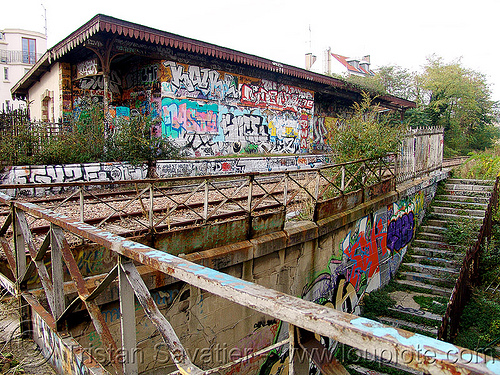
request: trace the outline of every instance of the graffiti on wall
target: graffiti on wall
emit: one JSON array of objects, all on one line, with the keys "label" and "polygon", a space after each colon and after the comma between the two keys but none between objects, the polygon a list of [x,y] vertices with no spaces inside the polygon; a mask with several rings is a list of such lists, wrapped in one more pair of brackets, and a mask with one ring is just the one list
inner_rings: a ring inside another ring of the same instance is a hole
[{"label": "graffiti on wall", "polygon": [[[192,176],[257,172],[265,172],[315,168],[329,162],[329,158],[323,155],[302,155],[300,156],[262,157],[248,158],[202,159],[179,161],[181,160],[165,160],[157,162],[156,171],[158,177]],[[146,178],[147,169],[145,165],[134,166],[126,163],[91,163],[87,164],[52,165],[40,166],[20,166],[8,167],[0,176],[0,184],[56,183],[95,181],[107,181],[141,179]],[[17,194],[25,195],[43,195],[47,193],[60,193],[69,188],[55,187],[34,188],[24,189]],[[128,107],[117,107],[114,116],[128,116]],[[13,190],[4,192],[11,195],[16,194]]]},{"label": "graffiti on wall", "polygon": [[[425,193],[420,192],[381,209],[358,220],[346,236],[340,243],[337,250],[330,259],[325,269],[315,274],[302,290],[301,298],[348,313],[356,314],[360,313],[359,303],[364,293],[368,293],[388,283],[397,270],[406,251],[407,246],[413,238],[418,219],[424,209]],[[288,370],[288,346],[270,352],[260,371],[259,375],[285,375]],[[332,356],[337,348],[337,342],[322,336],[321,343]],[[288,337],[288,325],[283,321],[273,342],[278,342]],[[320,375],[314,364],[310,363],[309,374]]]},{"label": "graffiti on wall", "polygon": [[[108,98],[109,103],[118,103],[111,108],[110,118],[117,120],[118,108],[129,107],[130,116],[149,115],[162,121],[153,131],[153,135],[169,137],[190,156],[217,156],[238,153],[306,153],[313,150],[326,150],[324,139],[325,133],[324,120],[314,121],[314,92],[269,80],[239,75],[191,64],[184,64],[168,60],[154,62],[132,67],[121,75],[116,71],[111,71]],[[104,80],[94,59],[80,63],[75,70],[72,107],[77,116],[85,112],[85,103],[89,98],[95,105],[103,102]]]},{"label": "graffiti on wall", "polygon": [[165,60],[161,65],[160,77],[161,81],[162,111],[162,132],[164,136],[172,138],[177,145],[183,147],[192,156],[224,155],[233,153],[276,152],[304,153],[309,151],[310,129],[313,115],[314,97],[312,92],[284,84],[237,75],[192,65],[181,64]]},{"label": "graffiti on wall", "polygon": [[162,131],[165,136],[178,139],[181,133],[218,133],[218,106],[215,104],[205,104],[187,100],[181,100],[166,98],[162,98],[162,118],[163,124]]},{"label": "graffiti on wall", "polygon": [[40,354],[37,356],[45,358],[32,358],[32,363],[40,362],[44,363],[48,360],[52,366],[56,369],[58,373],[85,375],[95,373],[88,368],[93,366],[88,360],[85,364],[82,354],[78,355],[77,345],[76,341],[70,342],[61,338],[57,332],[53,331],[38,313],[34,312],[32,317],[33,325],[33,338],[40,348]]},{"label": "graffiti on wall", "polygon": [[198,66],[181,64],[171,61],[164,61],[162,65],[164,69],[164,81],[161,82],[161,91],[162,97],[180,97],[209,100],[220,102],[227,104],[238,104],[240,97],[240,93],[238,87],[238,79],[231,74],[207,68],[203,68]]}]

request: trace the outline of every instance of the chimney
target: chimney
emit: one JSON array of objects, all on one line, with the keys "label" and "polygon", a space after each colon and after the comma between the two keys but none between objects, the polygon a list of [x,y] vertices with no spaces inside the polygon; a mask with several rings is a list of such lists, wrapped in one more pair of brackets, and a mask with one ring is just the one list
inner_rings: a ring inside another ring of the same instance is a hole
[{"label": "chimney", "polygon": [[324,51],[324,60],[323,73],[326,74],[331,75],[331,49],[329,46],[328,49]]},{"label": "chimney", "polygon": [[307,53],[305,56],[305,68],[306,70],[310,70],[312,66],[315,62],[316,60],[316,56],[311,53]]},{"label": "chimney", "polygon": [[362,57],[362,61],[366,61],[369,65],[370,63],[370,55],[367,55]]}]

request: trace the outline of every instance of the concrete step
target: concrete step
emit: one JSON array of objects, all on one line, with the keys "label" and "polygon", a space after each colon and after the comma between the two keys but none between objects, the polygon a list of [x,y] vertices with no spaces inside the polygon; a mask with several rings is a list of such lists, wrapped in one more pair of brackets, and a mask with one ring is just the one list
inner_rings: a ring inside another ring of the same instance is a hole
[{"label": "concrete step", "polygon": [[349,371],[350,374],[365,375],[388,375],[387,373],[383,372],[381,372],[371,369],[355,364],[350,364],[352,365],[348,365]]},{"label": "concrete step", "polygon": [[458,277],[459,272],[457,269],[453,268],[423,264],[414,262],[412,263],[402,263],[406,266],[409,267],[412,271],[417,272],[424,274],[428,274],[439,278],[454,277]]},{"label": "concrete step", "polygon": [[484,219],[484,215],[482,216],[466,216],[454,214],[444,213],[436,213],[432,212],[437,219],[442,220],[452,220],[459,219],[467,217],[478,222],[480,222]]},{"label": "concrete step", "polygon": [[448,180],[444,185],[444,189],[448,191],[463,192],[492,192],[493,190],[493,185],[475,184],[452,183],[451,184]]},{"label": "concrete step", "polygon": [[447,207],[459,209],[477,210],[481,210],[484,211],[488,208],[488,203],[475,203],[464,201],[458,201],[440,200],[442,199],[436,200],[436,198],[433,202],[434,206],[441,207]]},{"label": "concrete step", "polygon": [[386,317],[382,316],[377,318],[381,323],[389,325],[398,328],[414,332],[416,331],[423,332],[427,334],[432,337],[437,338],[438,328],[436,327],[428,326],[423,324],[419,324],[403,320],[390,317]]},{"label": "concrete step", "polygon": [[426,224],[427,226],[443,228],[441,229],[446,230],[447,221],[445,220],[433,219],[429,219]]},{"label": "concrete step", "polygon": [[457,194],[453,195],[440,195],[435,197],[433,201],[440,201],[438,200],[446,201],[459,202],[477,204],[486,204],[486,206],[489,202],[489,197],[481,196],[472,196],[460,195]]},{"label": "concrete step", "polygon": [[401,285],[420,288],[426,290],[429,294],[433,294],[443,296],[449,298],[453,290],[452,288],[441,287],[431,284],[424,283],[416,281],[401,279],[395,279],[395,282]]},{"label": "concrete step", "polygon": [[374,364],[370,366],[374,368],[368,368],[361,366],[357,364],[352,364],[348,365],[349,371],[351,374],[364,375],[389,375],[385,372],[379,371],[380,365],[381,364],[391,369],[391,374],[395,373],[405,375],[405,374],[412,375],[423,375],[425,374],[421,371],[406,367],[398,363],[390,363],[387,358],[380,358],[376,357],[374,358],[370,357],[371,363]]},{"label": "concrete step", "polygon": [[462,179],[448,178],[445,183],[453,184],[457,184],[478,185],[488,185],[493,186],[495,182],[495,180],[491,180],[471,179]]},{"label": "concrete step", "polygon": [[451,214],[455,215],[477,217],[481,217],[481,218],[485,216],[485,210],[477,210],[461,208],[448,207],[440,206],[433,206],[431,212],[435,214]]},{"label": "concrete step", "polygon": [[425,247],[435,249],[441,249],[445,250],[451,248],[450,245],[442,241],[428,240],[422,239],[418,238],[420,239],[415,239],[412,243],[412,247]]},{"label": "concrete step", "polygon": [[457,260],[441,258],[437,257],[431,257],[420,255],[410,255],[411,259],[416,263],[424,264],[429,263],[432,265],[441,266],[447,268],[455,269],[457,270],[460,268],[461,264]]},{"label": "concrete step", "polygon": [[455,258],[456,254],[455,252],[450,250],[436,249],[424,247],[418,247],[412,246],[411,248],[414,254],[418,254],[430,257],[449,259],[451,258]]},{"label": "concrete step", "polygon": [[422,231],[418,233],[417,238],[418,240],[429,241],[435,241],[442,242],[444,239],[444,235],[425,231]]},{"label": "concrete step", "polygon": [[445,189],[444,191],[444,195],[455,195],[459,196],[478,197],[489,198],[491,194],[491,192],[487,191],[477,191],[461,190],[457,190]]},{"label": "concrete step", "polygon": [[432,274],[409,271],[400,271],[399,274],[400,278],[412,281],[423,283],[431,284],[443,287],[452,287],[455,285],[455,281],[451,279],[445,279],[431,275]]},{"label": "concrete step", "polygon": [[435,322],[436,325],[440,325],[443,316],[422,310],[408,307],[404,307],[399,305],[392,307],[388,309],[402,315],[397,315],[402,317],[406,315],[408,316],[419,317],[426,319],[430,321]]},{"label": "concrete step", "polygon": [[[421,229],[422,232],[426,233],[430,233],[434,234],[443,235],[446,231],[446,227],[444,226],[437,226],[431,225],[427,223],[427,224],[422,226]],[[443,224],[446,224],[444,221]]]}]

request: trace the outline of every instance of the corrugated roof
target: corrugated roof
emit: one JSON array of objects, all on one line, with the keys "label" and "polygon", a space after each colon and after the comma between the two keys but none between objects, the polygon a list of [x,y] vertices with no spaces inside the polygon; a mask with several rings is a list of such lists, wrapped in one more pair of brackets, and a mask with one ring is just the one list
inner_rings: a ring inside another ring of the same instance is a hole
[{"label": "corrugated roof", "polygon": [[[98,14],[89,21],[46,52],[38,65],[49,65],[80,45],[99,32],[105,32],[123,36],[146,42],[196,53],[253,67],[304,80],[335,87],[346,91],[359,93],[361,91],[346,82],[336,78],[316,73],[303,69],[216,45],[185,37],[104,15]],[[12,95],[25,93],[41,74],[37,69],[33,69],[11,89]],[[387,95],[385,100],[388,107],[401,108],[414,108],[416,103]]]}]

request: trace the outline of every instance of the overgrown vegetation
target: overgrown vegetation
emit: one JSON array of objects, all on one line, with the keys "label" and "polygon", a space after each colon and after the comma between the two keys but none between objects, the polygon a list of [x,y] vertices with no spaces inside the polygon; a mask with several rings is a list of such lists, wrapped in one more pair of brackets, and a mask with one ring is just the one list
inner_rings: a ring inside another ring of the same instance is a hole
[{"label": "overgrown vegetation", "polygon": [[489,179],[494,180],[500,171],[500,145],[496,145],[493,147],[488,149],[483,152],[479,152],[471,153],[469,159],[459,167],[454,170],[454,176],[458,178],[485,179]]},{"label": "overgrown vegetation", "polygon": [[362,101],[353,105],[352,112],[343,118],[341,127],[333,126],[329,127],[326,141],[331,148],[335,153],[336,162],[343,162],[369,158],[381,157],[398,150],[401,134],[405,132],[406,126],[400,122],[395,120],[389,115],[383,112],[381,108],[374,104],[369,94],[363,92],[363,97]]},{"label": "overgrown vegetation", "polygon": [[436,56],[431,56],[423,67],[422,72],[411,72],[399,66],[387,66],[379,68],[374,77],[349,77],[348,81],[357,87],[363,87],[372,92],[382,94],[391,94],[417,103],[417,108],[406,111],[405,118],[412,126],[438,126],[443,127],[445,132],[444,143],[445,157],[464,155],[472,151],[482,151],[493,146],[494,142],[500,137],[500,129],[494,125],[498,120],[498,102],[492,101],[490,85],[484,74],[464,67],[460,60],[447,63],[441,58]]},{"label": "overgrown vegetation", "polygon": [[[480,256],[479,267],[479,277],[478,284],[473,290],[471,298],[465,307],[461,317],[458,334],[454,341],[457,345],[498,357],[499,353],[495,349],[500,342],[500,216],[500,210],[497,206],[493,211],[492,235],[491,241],[483,246]],[[500,172],[500,149],[498,145],[493,148],[480,153],[474,153],[468,161],[454,171],[454,177],[463,178],[486,179],[495,179]],[[456,241],[460,243],[463,231],[472,230],[471,226],[456,224],[448,228],[450,237],[457,237]]]},{"label": "overgrown vegetation", "polygon": [[167,138],[155,135],[154,130],[158,125],[151,116],[141,115],[126,118],[106,124],[101,106],[89,104],[75,114],[75,118],[64,129],[58,129],[57,134],[49,136],[46,128],[39,128],[27,122],[18,124],[12,132],[12,136],[2,136],[0,140],[0,160],[9,165],[63,164],[76,163],[126,161],[135,164],[146,162],[150,166],[156,159],[165,158],[178,158],[180,153]]},{"label": "overgrown vegetation", "polygon": [[[488,245],[483,247],[480,257],[479,268],[479,274],[480,276],[479,285],[474,288],[471,299],[465,307],[461,317],[459,332],[454,342],[458,345],[491,355],[500,355],[494,351],[500,342],[500,228],[500,222],[495,220],[492,226],[492,236],[491,241]],[[499,210],[497,206],[495,217],[497,219]]]}]

